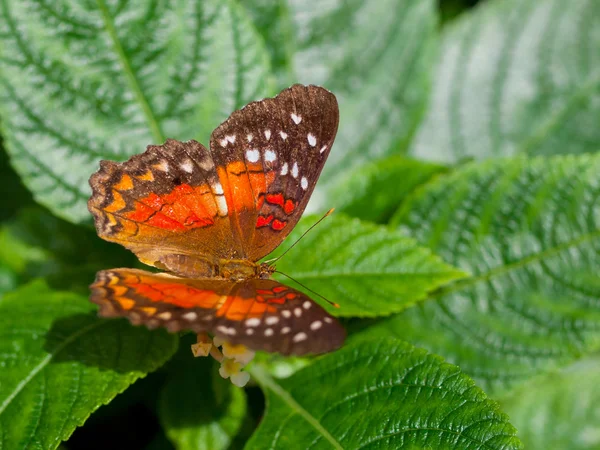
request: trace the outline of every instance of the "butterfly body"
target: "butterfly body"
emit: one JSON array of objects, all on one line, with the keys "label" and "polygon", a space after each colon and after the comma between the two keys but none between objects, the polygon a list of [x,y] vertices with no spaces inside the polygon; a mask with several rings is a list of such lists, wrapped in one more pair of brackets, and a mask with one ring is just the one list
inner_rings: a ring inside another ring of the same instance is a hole
[{"label": "butterfly body", "polygon": [[142,262],[168,272],[159,274],[131,269],[115,269],[99,272],[92,288],[91,300],[100,305],[100,314],[109,317],[125,316],[135,324],[144,324],[151,328],[163,326],[172,331],[187,329],[198,332],[209,331],[230,341],[258,349],[288,354],[319,353],[340,347],[345,337],[344,328],[322,308],[301,292],[270,279],[275,267],[259,261],[282,243],[302,215],[334,140],[338,122],[338,108],[334,95],[320,87],[295,85],[273,98],[252,103],[234,113],[211,134],[210,150],[196,141],[181,142],[170,139],[160,146],[154,146],[122,163],[102,161],[98,172],[89,179],[93,194],[88,203],[100,237],[121,244],[135,253]]}]

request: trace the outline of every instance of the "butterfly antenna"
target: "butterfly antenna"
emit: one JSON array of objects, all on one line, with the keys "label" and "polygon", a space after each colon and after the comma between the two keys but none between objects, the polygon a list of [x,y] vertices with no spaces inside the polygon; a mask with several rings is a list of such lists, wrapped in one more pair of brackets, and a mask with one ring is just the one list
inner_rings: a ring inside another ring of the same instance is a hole
[{"label": "butterfly antenna", "polygon": [[334,212],[334,207],[328,211],[316,222],[305,231],[295,242],[280,255],[277,257],[263,262],[266,264],[270,264],[275,262],[282,258],[286,254],[307,234],[328,216]]},{"label": "butterfly antenna", "polygon": [[288,278],[304,288],[310,292],[324,300],[334,307],[337,308],[341,307],[337,303],[333,302],[326,298],[322,295],[309,288],[303,284],[299,282],[299,281],[284,273],[279,271],[275,271],[275,273],[278,273]]}]

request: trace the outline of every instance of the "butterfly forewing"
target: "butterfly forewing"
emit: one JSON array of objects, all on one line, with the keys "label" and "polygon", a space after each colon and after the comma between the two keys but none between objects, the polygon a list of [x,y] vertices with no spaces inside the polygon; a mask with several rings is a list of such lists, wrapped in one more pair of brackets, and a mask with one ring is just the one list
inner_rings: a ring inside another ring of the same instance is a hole
[{"label": "butterfly forewing", "polygon": [[212,155],[219,168],[219,176],[224,189],[229,209],[234,213],[238,231],[245,246],[244,252],[247,258],[255,262],[275,249],[291,231],[303,213],[332,146],[337,131],[339,111],[335,96],[325,89],[315,86],[294,85],[274,98],[252,103],[233,114],[213,132],[210,145]]},{"label": "butterfly forewing", "polygon": [[253,349],[288,354],[324,353],[336,349],[343,343],[345,332],[338,322],[322,308],[302,293],[272,280],[255,279],[236,283],[222,280],[205,280],[187,279],[164,274],[159,274],[133,269],[114,269],[99,272],[92,288],[91,300],[99,305],[101,314],[106,317],[126,317],[135,325],[143,324],[151,328],[163,326],[173,332],[187,330],[196,332],[209,331],[235,344],[243,344]]},{"label": "butterfly forewing", "polygon": [[241,244],[232,239],[231,226],[227,206],[211,155],[203,145],[195,141],[183,142],[168,140],[162,146],[148,146],[147,151],[122,163],[102,160],[100,170],[89,179],[93,192],[87,206],[94,216],[98,234],[104,239],[120,243],[134,252],[144,262],[153,265],[165,254],[182,252],[186,254],[205,255],[222,258],[233,258],[241,253]]}]

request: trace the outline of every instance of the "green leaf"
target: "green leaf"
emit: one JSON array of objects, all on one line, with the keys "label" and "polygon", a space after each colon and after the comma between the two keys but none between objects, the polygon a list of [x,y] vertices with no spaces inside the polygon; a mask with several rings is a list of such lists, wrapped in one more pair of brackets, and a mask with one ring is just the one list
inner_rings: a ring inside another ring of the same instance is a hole
[{"label": "green leaf", "polygon": [[507,416],[499,411],[496,403],[486,398],[485,394],[455,366],[443,362],[441,358],[403,342],[389,339],[380,341],[366,341],[322,358],[312,365],[285,380],[275,380],[255,365],[250,371],[266,393],[267,410],[259,428],[246,448],[288,449],[293,448],[385,448],[408,449],[424,448],[447,449],[517,449],[521,447],[514,428],[509,424]]},{"label": "green leaf", "polygon": [[471,164],[426,186],[406,203],[395,219],[396,224],[448,261],[474,275],[437,292],[434,300],[428,301],[370,329],[368,333],[394,335],[442,355],[459,366],[489,392],[500,390],[600,349],[600,279],[597,273],[600,244],[600,215],[598,174],[600,170],[600,156],[577,156],[490,161],[482,164]]},{"label": "green leaf", "polygon": [[89,219],[86,202],[90,192],[87,179],[97,168],[99,159],[123,160],[134,154],[142,152],[148,144],[161,143],[168,137],[184,140],[195,138],[206,143],[211,131],[235,109],[270,92],[270,76],[268,55],[244,10],[232,1],[208,0],[204,1],[156,2],[149,0],[114,4],[105,0],[83,3],[73,0],[56,3],[16,2],[1,0],[0,5],[2,23],[0,111],[6,144],[14,166],[36,199],[58,215],[71,221],[80,222]]},{"label": "green leaf", "polygon": [[436,6],[433,0],[412,1],[408,0],[353,0],[341,2],[330,2],[324,7],[322,0],[266,2],[262,0],[245,1],[274,56],[276,66],[283,66],[288,77],[280,76],[280,81],[284,85],[296,82],[320,84],[335,93],[340,103],[340,126],[336,143],[321,176],[324,183],[367,161],[404,151],[423,115],[428,95],[437,42],[436,23]]},{"label": "green leaf", "polygon": [[[418,246],[416,242],[398,232],[379,226],[340,215],[333,215],[305,236],[294,249],[277,262],[277,269],[332,301],[340,304],[340,309],[330,308],[332,314],[345,317],[356,316],[369,317],[385,315],[400,311],[426,297],[427,293],[449,282],[463,277],[464,273],[445,263],[428,249]],[[314,216],[304,218],[286,240],[287,245],[280,246],[273,256],[279,255],[302,235],[318,219]],[[283,277],[277,277],[283,282],[295,285]]]},{"label": "green leaf", "polygon": [[212,359],[206,358],[194,358],[189,347],[194,341],[195,334],[184,340],[176,357],[168,364],[169,378],[161,393],[158,413],[163,427],[168,437],[178,450],[210,449],[215,450],[229,448],[233,439],[240,429],[246,413],[246,397],[243,390],[235,386],[228,380],[221,378]]},{"label": "green leaf", "polygon": [[331,196],[336,207],[336,210],[361,219],[381,223],[386,223],[397,209],[399,204],[417,187],[427,182],[435,176],[446,171],[444,166],[413,160],[400,156],[394,156],[378,161],[372,162],[354,170],[345,175],[331,192]]},{"label": "green leaf", "polygon": [[154,332],[132,326],[122,320],[102,320],[95,317],[95,307],[83,297],[69,293],[52,291],[42,282],[35,282],[4,296],[0,301],[0,421],[0,447],[8,449],[27,448],[53,449],[65,439],[101,405],[107,403],[136,380],[161,366],[176,350],[177,338],[162,331]]},{"label": "green leaf", "polygon": [[559,0],[490,0],[462,16],[458,21],[444,29],[442,49],[428,114],[416,137],[410,153],[418,157],[441,161],[455,161],[470,157],[481,158],[519,154],[542,155],[593,152],[600,150],[600,57],[600,3],[595,0],[576,0],[567,2]]},{"label": "green leaf", "polygon": [[600,392],[597,387],[600,379],[600,359],[596,356],[579,361],[557,373],[550,373],[533,379],[501,399],[501,403],[519,430],[519,435],[529,450],[594,450],[600,448]]}]

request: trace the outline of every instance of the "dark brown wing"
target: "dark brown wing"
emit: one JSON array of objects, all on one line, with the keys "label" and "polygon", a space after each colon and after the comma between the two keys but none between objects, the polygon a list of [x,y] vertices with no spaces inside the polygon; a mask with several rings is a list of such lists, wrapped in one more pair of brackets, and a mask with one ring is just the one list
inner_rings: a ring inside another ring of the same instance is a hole
[{"label": "dark brown wing", "polygon": [[215,129],[211,137],[210,148],[227,201],[230,212],[234,213],[232,226],[241,237],[245,256],[252,261],[257,261],[274,250],[292,230],[300,218],[309,200],[333,144],[337,130],[339,115],[336,97],[325,89],[315,86],[294,85],[273,98],[251,103],[242,109],[231,114],[228,120]]},{"label": "dark brown wing", "polygon": [[331,351],[341,347],[345,338],[345,332],[339,322],[303,293],[272,280],[251,280],[237,283],[218,280],[195,280],[131,269],[115,269],[98,272],[95,283],[91,285],[91,301],[100,305],[100,315],[104,317],[126,317],[135,325],[145,325],[150,328],[165,327],[170,331],[191,330],[197,333],[207,331],[235,344],[242,344],[254,350],[300,355],[310,353],[317,354]]}]

